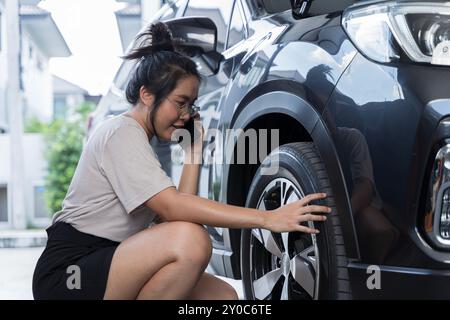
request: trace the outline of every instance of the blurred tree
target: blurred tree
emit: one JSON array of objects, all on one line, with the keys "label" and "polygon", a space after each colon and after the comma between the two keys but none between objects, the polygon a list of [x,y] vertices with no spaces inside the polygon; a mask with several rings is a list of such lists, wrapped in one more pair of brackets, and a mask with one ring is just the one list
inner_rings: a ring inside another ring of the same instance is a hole
[{"label": "blurred tree", "polygon": [[44,129],[44,134],[47,148],[45,157],[46,156],[48,167],[48,173],[45,179],[46,186],[45,195],[47,204],[52,214],[60,210],[80,157],[83,147],[87,119],[90,112],[94,109],[95,105],[91,103],[83,103],[76,109],[75,114],[69,121],[55,120]]},{"label": "blurred tree", "polygon": [[24,132],[27,133],[43,133],[48,125],[48,124],[41,121],[36,117],[32,117],[32,118],[27,119],[24,126]]}]

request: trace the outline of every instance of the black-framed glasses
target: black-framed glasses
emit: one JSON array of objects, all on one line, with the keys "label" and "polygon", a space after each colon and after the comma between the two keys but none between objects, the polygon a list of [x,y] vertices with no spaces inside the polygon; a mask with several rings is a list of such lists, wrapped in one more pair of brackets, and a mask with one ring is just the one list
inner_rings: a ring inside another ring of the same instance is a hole
[{"label": "black-framed glasses", "polygon": [[196,115],[199,111],[200,109],[201,108],[194,104],[190,104],[187,102],[181,105],[178,103],[168,98],[166,98],[167,100],[177,106],[178,109],[180,113],[180,117],[184,116],[185,114],[189,114],[190,117],[192,117]]}]

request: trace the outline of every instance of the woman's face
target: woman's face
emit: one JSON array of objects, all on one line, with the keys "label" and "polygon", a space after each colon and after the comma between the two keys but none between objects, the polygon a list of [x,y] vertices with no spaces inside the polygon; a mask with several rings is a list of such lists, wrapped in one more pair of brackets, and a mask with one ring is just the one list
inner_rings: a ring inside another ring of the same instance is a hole
[{"label": "woman's face", "polygon": [[190,118],[189,114],[180,110],[180,106],[193,104],[198,97],[199,81],[195,76],[187,76],[179,81],[177,86],[161,104],[156,113],[154,121],[156,131],[162,140],[170,141],[175,130],[183,128],[185,124]]}]

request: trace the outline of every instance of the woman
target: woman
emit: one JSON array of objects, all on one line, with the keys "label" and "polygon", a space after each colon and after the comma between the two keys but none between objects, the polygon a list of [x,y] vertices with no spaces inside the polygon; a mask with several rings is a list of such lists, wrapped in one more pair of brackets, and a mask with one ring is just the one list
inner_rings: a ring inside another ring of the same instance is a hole
[{"label": "woman", "polygon": [[[307,205],[310,201],[324,199],[324,194],[310,195],[303,199],[270,212],[227,205],[197,197],[197,189],[201,151],[201,139],[197,139],[187,156],[191,158],[184,166],[178,190],[166,175],[149,144],[152,137],[170,141],[173,133],[193,117],[198,118],[193,105],[199,91],[200,77],[193,60],[175,51],[170,32],[165,24],[158,23],[151,26],[140,47],[124,58],[132,60],[140,59],[126,90],[127,100],[134,106],[131,110],[107,121],[94,132],[84,149],[61,210],[55,214],[52,225],[47,229],[48,243],[36,266],[33,281],[33,294],[36,299],[237,299],[236,292],[225,282],[204,272],[209,262],[212,248],[209,236],[202,225],[230,228],[263,228],[276,232],[297,232],[318,233],[318,230],[300,226],[301,221],[325,221],[325,216],[310,214],[331,212],[329,207]],[[163,223],[153,224],[158,219]]]}]

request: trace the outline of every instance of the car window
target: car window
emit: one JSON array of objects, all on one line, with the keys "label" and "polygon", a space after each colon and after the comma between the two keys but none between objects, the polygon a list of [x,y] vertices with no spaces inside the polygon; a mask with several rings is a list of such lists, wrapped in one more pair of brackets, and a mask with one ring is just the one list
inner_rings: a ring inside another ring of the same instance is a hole
[{"label": "car window", "polygon": [[190,0],[187,8],[184,15],[185,17],[192,16],[205,16],[213,20],[217,27],[218,37],[217,50],[220,52],[224,50],[228,26],[231,16],[232,9],[234,0],[224,1]]},{"label": "car window", "polygon": [[173,7],[168,7],[168,8],[159,18],[159,20],[166,20],[174,18],[176,14],[176,12]]},{"label": "car window", "polygon": [[244,39],[245,39],[244,25],[244,21],[237,1],[236,0],[234,7],[232,17],[231,19],[229,32],[228,39],[227,48],[229,48],[235,45]]},{"label": "car window", "polygon": [[341,0],[337,1],[333,0],[317,0],[312,3],[309,13],[312,16],[320,15],[338,11],[341,11],[358,1],[359,0]]},{"label": "car window", "polygon": [[[290,0],[261,0],[262,4],[264,7],[267,13],[271,14],[273,13],[277,13],[285,11],[291,9],[291,4]],[[332,0],[335,1],[337,0]]]},{"label": "car window", "polygon": [[162,21],[171,19],[176,17],[181,8],[183,7],[184,1],[179,0],[177,1],[171,1],[167,9],[168,10],[165,10],[159,18],[159,20],[163,20]]},{"label": "car window", "polygon": [[254,15],[251,10],[248,3],[247,4],[247,0],[241,0],[241,4],[243,12],[247,20],[251,19]]},{"label": "car window", "polygon": [[[359,0],[316,0],[312,2],[309,12],[309,15],[312,16],[320,15],[342,10],[358,1]],[[283,12],[291,9],[291,0],[258,0],[264,8],[266,12],[270,14]]]}]

